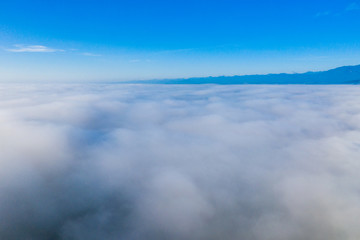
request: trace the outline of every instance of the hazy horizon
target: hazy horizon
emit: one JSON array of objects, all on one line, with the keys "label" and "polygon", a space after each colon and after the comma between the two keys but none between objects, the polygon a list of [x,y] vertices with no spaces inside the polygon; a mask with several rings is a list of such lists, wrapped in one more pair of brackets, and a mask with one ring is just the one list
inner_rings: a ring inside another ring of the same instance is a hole
[{"label": "hazy horizon", "polygon": [[262,74],[260,73],[249,74],[239,75],[225,75],[207,76],[209,75],[201,76],[195,76],[180,78],[162,78],[140,79],[125,80],[113,79],[105,79],[83,80],[65,80],[67,81],[61,80],[46,79],[40,80],[15,80],[17,81],[6,80],[0,81],[0,83],[12,83],[19,84],[36,83],[47,84],[45,83],[54,84],[70,84],[72,83],[77,84],[92,83],[107,84],[122,83],[131,84],[131,82],[138,83],[144,83],[148,82],[150,83],[155,80],[175,80],[184,79],[207,78],[230,77],[228,78],[234,77],[255,76],[262,75],[266,76],[267,75],[272,75],[287,74],[292,75],[308,73],[327,72],[327,71],[341,68],[346,67],[353,67],[360,66],[360,64],[354,64],[356,65],[337,66],[333,68],[328,69],[328,68],[315,71],[313,70],[309,70],[302,72],[293,72],[295,71],[287,72],[271,72]]}]

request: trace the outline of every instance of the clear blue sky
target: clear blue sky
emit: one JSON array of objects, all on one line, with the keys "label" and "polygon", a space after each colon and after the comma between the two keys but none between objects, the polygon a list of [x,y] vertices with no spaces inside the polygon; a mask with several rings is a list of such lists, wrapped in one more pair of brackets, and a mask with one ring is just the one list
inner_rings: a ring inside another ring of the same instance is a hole
[{"label": "clear blue sky", "polygon": [[302,72],[310,70],[321,70],[338,66],[360,64],[360,0],[281,1],[247,0],[156,0],[151,1],[131,0],[98,0],[51,0],[1,0],[0,5],[0,81],[33,80],[60,81],[97,81],[166,78],[201,76],[236,75],[260,73],[293,72]]}]

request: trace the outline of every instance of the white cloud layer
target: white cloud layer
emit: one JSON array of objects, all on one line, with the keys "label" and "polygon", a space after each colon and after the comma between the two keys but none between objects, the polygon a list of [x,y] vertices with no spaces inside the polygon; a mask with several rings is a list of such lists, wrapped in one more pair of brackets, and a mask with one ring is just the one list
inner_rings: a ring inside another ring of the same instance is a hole
[{"label": "white cloud layer", "polygon": [[21,45],[17,44],[19,45],[14,45],[15,48],[7,49],[6,50],[10,52],[16,52],[21,53],[25,52],[40,53],[46,53],[63,51],[65,50],[58,49],[48,48],[50,47],[39,45]]},{"label": "white cloud layer", "polygon": [[360,211],[360,88],[356,86],[218,86],[196,85],[192,86],[132,85],[22,85],[2,84],[0,91],[0,239],[74,240],[111,239],[158,239],[230,240],[237,239],[260,240],[345,239],[354,240],[360,237],[359,221]]}]

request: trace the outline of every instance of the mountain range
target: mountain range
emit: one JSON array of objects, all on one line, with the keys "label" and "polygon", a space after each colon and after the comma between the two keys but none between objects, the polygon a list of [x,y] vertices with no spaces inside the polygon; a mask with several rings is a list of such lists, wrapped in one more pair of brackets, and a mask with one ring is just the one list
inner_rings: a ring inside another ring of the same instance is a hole
[{"label": "mountain range", "polygon": [[289,74],[287,73],[260,75],[225,76],[213,77],[205,77],[174,79],[146,80],[134,82],[137,83],[164,84],[221,84],[225,85],[230,84],[360,84],[360,65],[356,65],[354,66],[345,66],[325,71],[298,73]]}]

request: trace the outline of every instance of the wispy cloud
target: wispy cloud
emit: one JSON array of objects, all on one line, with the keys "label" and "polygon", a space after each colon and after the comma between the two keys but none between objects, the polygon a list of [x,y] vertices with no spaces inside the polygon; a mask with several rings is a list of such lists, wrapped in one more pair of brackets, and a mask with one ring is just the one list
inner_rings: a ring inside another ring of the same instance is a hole
[{"label": "wispy cloud", "polygon": [[159,55],[164,54],[170,54],[185,53],[190,52],[196,50],[195,48],[186,48],[182,49],[175,49],[163,50],[155,52],[155,54]]},{"label": "wispy cloud", "polygon": [[102,56],[101,54],[97,54],[89,52],[79,52],[79,50],[74,48],[63,50],[65,49],[59,49],[46,46],[42,45],[28,45],[20,44],[16,44],[11,48],[5,48],[5,50],[9,52],[20,53],[46,53],[63,52],[67,52],[69,53],[74,52],[77,54],[90,57],[98,57]]},{"label": "wispy cloud", "polygon": [[92,57],[99,57],[103,55],[91,53],[89,52],[85,52],[83,53],[82,54],[82,55]]},{"label": "wispy cloud", "polygon": [[147,62],[148,63],[153,61],[150,59],[132,59],[128,61],[131,63],[136,63],[143,62]]},{"label": "wispy cloud", "polygon": [[137,63],[142,61],[139,59],[133,59],[128,62],[133,63]]},{"label": "wispy cloud", "polygon": [[348,5],[342,10],[338,12],[325,11],[321,11],[315,14],[314,17],[317,18],[329,16],[340,16],[349,12],[357,10],[360,10],[360,4],[357,2],[352,2],[352,3]]},{"label": "wispy cloud", "polygon": [[332,14],[331,13],[330,11],[322,11],[324,12],[319,12],[316,14],[315,15],[316,18],[321,17],[327,16]]},{"label": "wispy cloud", "polygon": [[52,48],[42,45],[27,45],[17,44],[13,46],[15,47],[14,48],[6,49],[6,51],[13,52],[23,53],[27,52],[40,53],[46,53],[57,52],[61,52],[65,50],[60,49],[56,49]]},{"label": "wispy cloud", "polygon": [[349,5],[348,6],[345,10],[346,11],[360,10],[360,6],[359,3],[355,2],[354,2]]}]

